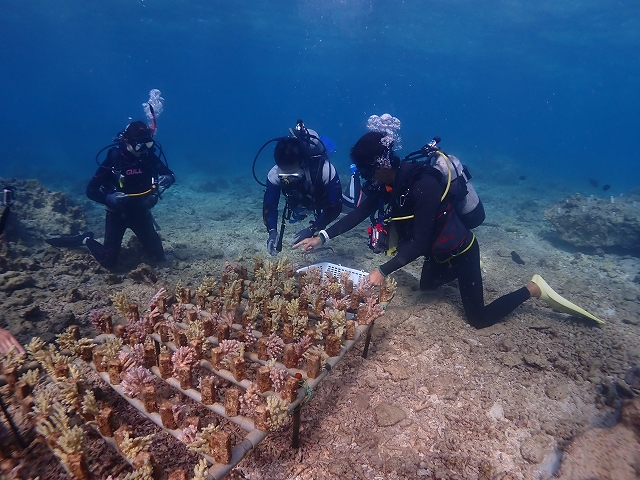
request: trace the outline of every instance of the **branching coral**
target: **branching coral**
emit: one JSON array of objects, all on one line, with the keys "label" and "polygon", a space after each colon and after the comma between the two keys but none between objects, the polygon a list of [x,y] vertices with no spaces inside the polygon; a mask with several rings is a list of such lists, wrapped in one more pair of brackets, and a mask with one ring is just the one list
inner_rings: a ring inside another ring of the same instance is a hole
[{"label": "branching coral", "polygon": [[274,430],[286,424],[288,419],[288,403],[275,396],[269,396],[267,399],[267,407],[269,414],[269,418],[268,423],[270,430]]},{"label": "branching coral", "polygon": [[223,357],[221,360],[221,363],[228,368],[230,368],[232,359],[236,357],[240,357],[244,356],[245,344],[236,340],[223,340],[220,344],[220,348],[222,349]]},{"label": "branching coral", "polygon": [[101,310],[96,309],[89,311],[88,317],[91,322],[96,330],[100,332],[106,333],[110,333],[108,330],[110,329],[111,319],[110,315]]},{"label": "branching coral", "polygon": [[174,376],[178,372],[180,368],[187,366],[192,367],[198,364],[198,359],[196,351],[193,348],[184,346],[179,348],[173,353],[172,358]]},{"label": "branching coral", "polygon": [[208,465],[205,459],[203,457],[199,462],[194,469],[194,475],[192,480],[207,480],[210,478],[208,472]]},{"label": "branching coral", "polygon": [[307,316],[298,316],[292,318],[291,322],[293,327],[293,331],[294,337],[298,338],[305,330],[308,326],[308,320],[309,320]]},{"label": "branching coral", "polygon": [[282,317],[280,313],[276,312],[273,312],[269,317],[265,317],[263,318],[263,322],[269,322],[269,331],[271,332],[275,332],[279,329],[280,325],[282,322]]},{"label": "branching coral", "polygon": [[285,344],[282,338],[281,338],[276,334],[274,333],[269,336],[267,346],[267,354],[270,359],[275,359],[280,358],[284,350],[284,346]]},{"label": "branching coral", "polygon": [[101,351],[106,362],[107,361],[114,360],[118,357],[123,345],[123,341],[121,338],[113,337],[109,337],[101,346]]},{"label": "branching coral", "polygon": [[98,414],[100,410],[95,397],[93,391],[88,391],[84,396],[81,406],[83,415],[87,416],[91,415],[95,418]]},{"label": "branching coral", "polygon": [[288,373],[284,370],[275,366],[271,366],[269,373],[273,388],[274,392],[280,393],[283,391],[288,377]]},{"label": "branching coral", "polygon": [[54,453],[67,468],[69,468],[68,456],[71,454],[83,454],[83,446],[85,434],[81,427],[75,426],[68,430],[63,430],[56,442],[57,446],[53,448]]},{"label": "branching coral", "polygon": [[165,297],[167,292],[165,288],[160,288],[154,295],[151,299],[149,303],[150,307],[148,308],[151,310],[155,309],[158,301],[161,297]]},{"label": "branching coral", "polygon": [[329,358],[324,349],[320,346],[316,345],[317,346],[311,346],[303,355],[304,358],[308,360],[311,356],[319,356],[321,359],[322,363],[326,362]]},{"label": "branching coral", "polygon": [[24,347],[30,357],[37,360],[43,355],[46,344],[43,340],[38,337],[33,337],[31,341]]},{"label": "branching coral", "polygon": [[235,320],[235,309],[231,310],[226,310],[219,316],[218,323],[221,324],[225,324],[231,326],[232,326]]},{"label": "branching coral", "polygon": [[246,348],[253,348],[257,340],[254,334],[253,335],[253,330],[254,326],[252,322],[249,322],[244,328],[245,336],[244,341]]},{"label": "branching coral", "polygon": [[337,310],[331,310],[329,314],[329,319],[335,333],[338,337],[342,337],[346,324],[346,315],[345,311]]},{"label": "branching coral", "polygon": [[184,297],[186,293],[186,290],[181,281],[180,279],[176,285],[174,293],[175,294],[175,298],[179,301]]},{"label": "branching coral", "polygon": [[123,291],[113,295],[109,297],[113,303],[115,309],[121,316],[126,318],[128,314],[130,302],[126,294],[127,293]]},{"label": "branching coral", "polygon": [[122,366],[122,370],[126,371],[134,367],[144,366],[145,364],[144,345],[139,343],[134,345],[128,350],[124,350],[124,349],[119,352],[118,358]]},{"label": "branching coral", "polygon": [[313,346],[314,342],[313,338],[307,335],[306,335],[297,342],[294,345],[296,356],[298,359],[302,358],[308,349]]},{"label": "branching coral", "polygon": [[197,440],[197,434],[198,430],[196,425],[189,425],[183,429],[179,438],[182,442],[186,444],[190,444]]},{"label": "branching coral", "polygon": [[239,398],[240,404],[240,413],[245,416],[251,418],[254,416],[255,412],[257,406],[261,404],[261,401],[258,388],[256,384],[252,382],[248,387],[245,393]]},{"label": "branching coral", "polygon": [[28,385],[32,387],[36,384],[38,379],[39,373],[39,369],[35,368],[37,369],[31,369],[24,373],[20,378],[20,380],[25,382]]},{"label": "branching coral", "polygon": [[2,366],[3,371],[9,368],[13,368],[18,369],[25,363],[26,359],[26,354],[22,353],[18,353],[15,346],[11,346],[8,351],[4,355],[0,355]]},{"label": "branching coral", "polygon": [[394,297],[397,290],[397,281],[391,277],[387,277],[384,283],[380,289],[380,297],[379,301],[382,303],[388,302]]},{"label": "branching coral", "polygon": [[321,340],[324,336],[324,331],[328,329],[329,326],[328,321],[324,320],[322,321],[317,323],[316,325],[315,332],[315,336],[316,340]]},{"label": "branching coral", "polygon": [[207,454],[211,454],[210,445],[210,439],[212,438],[213,434],[220,430],[220,426],[218,425],[210,424],[202,429],[196,436],[196,440],[188,444],[188,448],[193,451],[200,453]]},{"label": "branching coral", "polygon": [[144,464],[137,469],[133,472],[128,474],[123,477],[123,480],[155,480],[153,469],[153,465],[149,461],[145,461]]},{"label": "branching coral", "polygon": [[189,341],[205,337],[204,336],[204,332],[203,323],[200,319],[192,322],[188,323],[186,330],[185,328],[185,333]]},{"label": "branching coral", "polygon": [[205,276],[203,279],[201,284],[197,287],[196,294],[206,297],[214,295],[218,287],[218,281],[213,278]]},{"label": "branching coral", "polygon": [[155,377],[149,370],[141,366],[137,366],[131,368],[124,373],[123,378],[120,384],[125,394],[130,397],[136,397],[140,395],[146,385],[152,384]]},{"label": "branching coral", "polygon": [[123,454],[127,459],[132,460],[140,453],[148,450],[151,445],[154,434],[140,437],[131,437],[128,432],[124,432],[123,439],[120,444],[120,448]]},{"label": "branching coral", "polygon": [[321,268],[317,267],[309,267],[306,272],[306,285],[320,285],[322,278],[322,272]]}]

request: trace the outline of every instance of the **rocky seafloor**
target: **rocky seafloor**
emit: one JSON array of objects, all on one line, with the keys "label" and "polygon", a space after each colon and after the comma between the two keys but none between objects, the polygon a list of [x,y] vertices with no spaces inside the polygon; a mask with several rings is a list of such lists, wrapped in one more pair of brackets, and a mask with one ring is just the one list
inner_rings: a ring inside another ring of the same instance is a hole
[{"label": "rocky seafloor", "polygon": [[[385,315],[377,320],[368,359],[361,358],[362,345],[357,345],[327,377],[302,412],[301,446],[290,449],[290,428],[273,433],[241,462],[231,475],[250,479],[395,478],[538,479],[617,479],[638,478],[640,470],[639,423],[637,392],[640,382],[633,368],[640,364],[640,260],[629,237],[633,221],[633,194],[626,195],[625,211],[618,210],[622,200],[576,198],[573,191],[550,198],[547,189],[479,185],[488,219],[476,232],[481,247],[486,302],[520,287],[537,272],[559,293],[607,322],[601,326],[552,311],[539,301],[528,301],[500,324],[479,331],[465,323],[455,282],[429,294],[417,290],[418,262],[394,274],[400,288]],[[45,244],[44,238],[90,228],[99,237],[104,228],[102,209],[83,198],[50,191],[35,180],[12,180],[18,194],[0,250],[0,326],[10,329],[23,344],[36,335],[48,341],[71,324],[80,324],[84,335],[95,335],[87,316],[92,309],[114,309],[110,297],[125,290],[129,298],[144,305],[161,288],[173,289],[178,282],[195,289],[205,276],[218,277],[226,260],[251,264],[255,255],[264,255],[266,238],[261,219],[261,189],[240,178],[214,184],[192,178],[174,186],[154,210],[167,253],[167,262],[149,265],[135,238],[127,234],[120,264],[113,272],[101,268],[85,249],[56,249]],[[368,271],[382,261],[366,248],[364,225],[329,244],[333,249],[306,256],[292,250],[285,253],[301,266],[326,261]],[[52,467],[38,473],[41,479],[67,478],[62,470]],[[101,457],[94,459],[94,479],[106,472]],[[605,231],[600,244],[589,239]],[[516,252],[525,264],[514,262],[512,252]],[[285,240],[297,229],[290,225]]]}]

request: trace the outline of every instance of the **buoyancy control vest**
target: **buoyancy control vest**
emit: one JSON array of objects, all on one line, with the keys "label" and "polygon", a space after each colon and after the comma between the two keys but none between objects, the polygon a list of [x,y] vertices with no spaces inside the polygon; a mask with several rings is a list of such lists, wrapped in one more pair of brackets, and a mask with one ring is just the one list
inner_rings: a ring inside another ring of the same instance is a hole
[{"label": "buoyancy control vest", "polygon": [[471,245],[474,237],[468,228],[462,222],[455,206],[464,196],[464,178],[459,175],[456,182],[450,178],[449,173],[444,174],[437,168],[425,162],[420,162],[412,165],[413,169],[407,165],[399,170],[400,178],[399,185],[395,186],[390,201],[386,217],[387,223],[391,222],[400,238],[411,235],[412,226],[408,220],[413,220],[412,206],[406,203],[413,184],[425,174],[433,176],[443,188],[443,193],[434,220],[432,239],[428,239],[430,247],[430,253],[434,255],[438,261],[446,261],[464,251]]},{"label": "buoyancy control vest", "polygon": [[482,208],[478,194],[470,181],[472,177],[467,167],[461,163],[457,157],[438,151],[432,158],[431,166],[442,173],[444,180],[451,174],[450,187],[450,191],[453,205],[457,213],[467,228],[471,229],[480,225],[484,220],[484,209],[481,215],[468,215],[480,206]]}]

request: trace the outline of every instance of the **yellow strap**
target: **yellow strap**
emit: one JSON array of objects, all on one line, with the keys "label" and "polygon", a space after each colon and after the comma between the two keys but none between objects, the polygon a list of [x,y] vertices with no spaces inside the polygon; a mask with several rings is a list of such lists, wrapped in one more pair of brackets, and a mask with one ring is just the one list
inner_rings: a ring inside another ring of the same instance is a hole
[{"label": "yellow strap", "polygon": [[463,254],[471,248],[476,239],[475,235],[472,231],[472,239],[468,246],[463,250],[454,255],[453,255],[446,260],[442,261],[438,261],[436,257],[436,262],[439,263],[447,263],[452,259]]},{"label": "yellow strap", "polygon": [[451,162],[447,155],[443,152],[439,150],[438,151],[439,155],[440,154],[445,158],[447,166],[448,172],[448,182],[445,190],[442,197],[441,196],[441,201],[443,201],[446,196],[447,195],[450,188],[452,175],[451,172]]},{"label": "yellow strap", "polygon": [[138,193],[127,194],[128,196],[132,196],[132,197],[136,196],[140,196],[148,194],[151,192],[152,192],[153,188],[150,188],[150,189],[144,192]]}]

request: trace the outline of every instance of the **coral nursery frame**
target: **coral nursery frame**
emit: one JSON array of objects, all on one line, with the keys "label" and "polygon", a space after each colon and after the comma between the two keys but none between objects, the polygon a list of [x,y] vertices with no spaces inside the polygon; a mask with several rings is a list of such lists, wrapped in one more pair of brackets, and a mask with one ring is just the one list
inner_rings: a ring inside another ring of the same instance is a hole
[{"label": "coral nursery frame", "polygon": [[[174,437],[199,449],[201,460],[198,479],[221,479],[272,431],[292,420],[292,447],[299,447],[300,412],[320,383],[362,336],[366,335],[363,357],[367,354],[373,324],[395,292],[395,283],[391,280],[378,291],[365,281],[367,273],[327,262],[296,270],[285,260],[276,264],[256,258],[253,279],[249,280],[246,268],[238,264],[226,264],[220,283],[206,278],[195,293],[178,285],[172,297],[162,290],[153,298],[147,311],[141,316],[137,305],[129,302],[124,293],[111,299],[127,323],[114,325],[110,315],[92,311],[91,320],[103,333],[94,339],[80,339],[77,326],[58,336],[59,352],[69,352],[88,365],[123,398],[143,415]],[[132,431],[113,431],[115,413],[108,408],[94,408],[98,432],[137,468],[147,468],[151,478],[165,478],[148,452],[125,455]],[[174,405],[157,394],[158,385],[165,385],[221,420],[217,425],[201,426],[198,419],[192,417],[182,426],[177,424]],[[33,358],[41,363],[50,378],[68,383],[70,367],[65,365],[55,347],[38,345],[26,348]],[[87,460],[65,443],[50,446],[55,451],[66,451],[60,459],[73,478],[84,478]],[[61,414],[43,412],[42,400],[36,398],[40,430],[53,430]],[[85,406],[86,399],[62,403],[78,405],[72,414],[81,415],[92,409]],[[186,479],[186,472],[169,472],[169,479]],[[28,400],[28,391],[23,391],[19,398]]]}]

